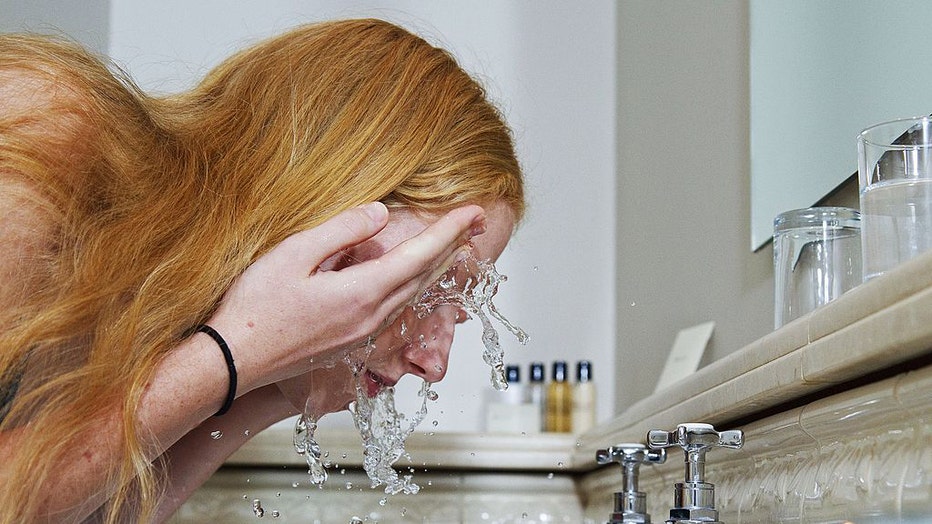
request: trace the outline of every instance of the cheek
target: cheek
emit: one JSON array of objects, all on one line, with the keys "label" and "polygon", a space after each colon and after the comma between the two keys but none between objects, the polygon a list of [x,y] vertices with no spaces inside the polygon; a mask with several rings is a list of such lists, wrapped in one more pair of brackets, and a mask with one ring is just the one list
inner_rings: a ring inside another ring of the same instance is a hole
[{"label": "cheek", "polygon": [[418,322],[416,315],[412,307],[407,307],[397,319],[391,324],[373,341],[374,349],[369,357],[370,361],[386,360],[399,351],[411,342],[412,336],[416,337],[418,335],[412,335],[414,328]]}]

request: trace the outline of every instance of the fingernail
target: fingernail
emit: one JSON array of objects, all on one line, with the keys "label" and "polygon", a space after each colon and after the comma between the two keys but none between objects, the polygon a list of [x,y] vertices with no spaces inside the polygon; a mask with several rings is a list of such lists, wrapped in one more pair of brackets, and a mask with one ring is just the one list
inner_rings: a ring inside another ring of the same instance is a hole
[{"label": "fingernail", "polygon": [[483,234],[486,230],[486,220],[484,214],[474,219],[469,232],[470,237],[477,236]]},{"label": "fingernail", "polygon": [[454,263],[458,263],[464,261],[470,256],[472,247],[472,243],[466,243],[468,244],[458,249],[454,254]]},{"label": "fingernail", "polygon": [[387,207],[382,203],[377,201],[360,206],[363,211],[375,222],[382,223],[388,214]]}]

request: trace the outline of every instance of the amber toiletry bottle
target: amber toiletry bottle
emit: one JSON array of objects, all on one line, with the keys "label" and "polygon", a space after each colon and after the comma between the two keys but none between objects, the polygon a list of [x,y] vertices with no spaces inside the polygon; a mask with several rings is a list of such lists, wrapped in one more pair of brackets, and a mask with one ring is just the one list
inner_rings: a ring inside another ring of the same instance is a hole
[{"label": "amber toiletry bottle", "polygon": [[551,382],[548,387],[546,396],[547,410],[546,431],[551,432],[572,432],[572,388],[567,379],[567,363],[563,361],[555,361],[553,365]]}]

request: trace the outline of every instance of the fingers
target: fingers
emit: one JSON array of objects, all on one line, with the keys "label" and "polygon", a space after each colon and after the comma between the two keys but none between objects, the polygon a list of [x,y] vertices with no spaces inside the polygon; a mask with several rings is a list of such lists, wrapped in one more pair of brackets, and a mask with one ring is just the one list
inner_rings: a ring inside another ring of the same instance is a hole
[{"label": "fingers", "polygon": [[466,206],[449,212],[419,234],[403,242],[378,259],[381,270],[388,279],[387,283],[393,287],[397,287],[426,272],[439,271],[438,276],[448,267],[440,267],[444,262],[448,266],[454,262],[454,253],[474,236],[485,231],[484,212],[480,206]]},{"label": "fingers", "polygon": [[325,260],[344,249],[366,241],[384,228],[388,221],[388,211],[385,205],[380,202],[373,202],[368,204],[347,210],[341,213],[312,229],[295,234],[282,242],[281,248],[288,251],[288,257],[293,268],[299,268],[311,274]]},{"label": "fingers", "polygon": [[358,273],[360,281],[375,282],[384,292],[380,309],[384,312],[391,312],[407,304],[414,295],[433,282],[464,255],[464,244],[485,230],[484,212],[480,206],[467,206],[450,212],[419,234],[403,242],[379,258],[347,269]]}]

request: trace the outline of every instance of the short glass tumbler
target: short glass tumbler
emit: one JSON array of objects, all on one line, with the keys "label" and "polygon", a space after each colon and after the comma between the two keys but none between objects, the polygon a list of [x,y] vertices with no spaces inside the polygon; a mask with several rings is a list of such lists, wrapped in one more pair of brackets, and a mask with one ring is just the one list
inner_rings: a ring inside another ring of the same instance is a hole
[{"label": "short glass tumbler", "polygon": [[862,224],[862,244],[864,281],[882,274],[895,266],[932,248],[932,120],[928,117],[915,117],[877,124],[862,131],[858,137],[858,167]]},{"label": "short glass tumbler", "polygon": [[784,212],[774,219],[775,313],[773,325],[777,328],[835,299],[862,282],[860,216],[857,210],[841,207],[815,207]]}]

